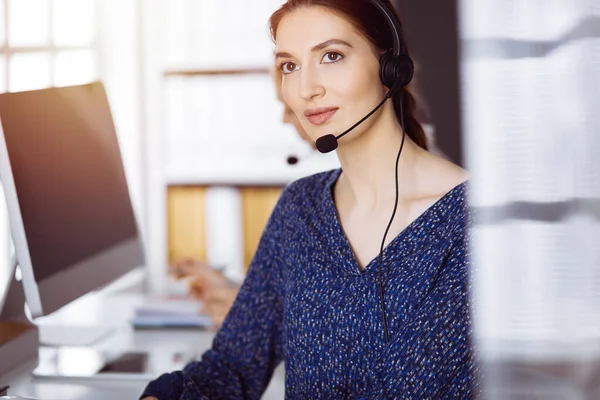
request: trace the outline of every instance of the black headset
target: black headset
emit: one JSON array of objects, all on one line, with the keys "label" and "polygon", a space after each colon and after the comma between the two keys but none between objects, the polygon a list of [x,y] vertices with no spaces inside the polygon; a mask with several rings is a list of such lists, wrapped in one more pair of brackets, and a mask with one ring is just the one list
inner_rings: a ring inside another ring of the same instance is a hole
[{"label": "black headset", "polygon": [[396,92],[409,84],[412,79],[414,72],[414,64],[403,45],[402,27],[397,17],[382,0],[369,0],[383,15],[393,35],[393,48],[388,50],[379,58],[380,66],[380,77],[381,81],[389,90],[384,98],[373,110],[347,130],[338,135],[328,134],[319,138],[316,142],[316,148],[322,153],[327,153],[335,150],[338,146],[338,139],[344,136],[362,123],[374,113]]},{"label": "black headset", "polygon": [[[401,90],[412,81],[414,71],[414,64],[403,45],[402,27],[398,19],[392,11],[380,0],[370,0],[372,4],[378,8],[385,17],[394,36],[394,44],[393,48],[385,52],[380,58],[380,78],[383,84],[390,89],[386,96],[386,100],[397,89]],[[381,248],[378,256],[379,260],[379,277],[381,301],[382,318],[386,342],[389,342],[389,338],[385,308],[383,279],[382,274],[382,254],[386,237],[394,217],[397,208],[398,198],[398,163],[403,147],[406,132],[402,109],[401,105],[400,116],[403,133],[402,142],[396,160],[396,172],[395,176],[396,190],[396,199],[394,209],[381,243]],[[439,399],[445,394],[445,387],[437,393],[436,400]],[[389,394],[384,390],[387,398],[389,398]],[[384,100],[377,108],[386,101]]]},{"label": "black headset", "polygon": [[[380,108],[397,90],[401,90],[411,82],[414,72],[414,64],[404,47],[402,28],[400,22],[392,10],[381,0],[370,0],[371,4],[379,10],[384,17],[393,35],[393,48],[389,49],[379,57],[380,69],[380,79],[384,86],[390,89],[384,98],[373,110],[347,130],[338,135],[328,134],[319,138],[315,144],[318,151],[322,153],[327,153],[335,150],[338,146],[338,139],[344,136],[362,123]],[[290,155],[287,159],[288,165],[294,165],[298,163],[299,159],[296,155]],[[404,127],[404,121],[401,121],[402,126]]]},{"label": "black headset", "polygon": [[403,32],[400,22],[392,10],[381,0],[371,0],[371,2],[384,16],[393,35],[393,48],[385,52],[379,59],[380,65],[380,78],[382,82],[386,87],[391,88],[395,86],[402,88],[411,82],[414,72],[414,63],[407,53],[403,45]]},{"label": "black headset", "polygon": [[[367,118],[379,108],[385,101],[391,97],[396,90],[402,90],[412,79],[414,72],[414,64],[403,45],[402,27],[396,15],[380,0],[370,0],[373,5],[377,7],[384,16],[393,34],[394,43],[393,48],[388,50],[380,58],[380,78],[382,82],[389,90],[382,102],[368,115],[363,120]],[[400,121],[402,128],[402,141],[397,156],[395,166],[395,189],[396,195],[393,211],[382,239],[378,260],[379,266],[378,270],[380,291],[380,301],[384,334],[386,342],[389,343],[389,337],[384,294],[383,263],[382,256],[386,237],[393,221],[398,205],[399,189],[398,166],[404,143],[406,134],[403,112],[401,103],[400,108]],[[402,103],[402,94],[400,100]]]},{"label": "black headset", "polygon": [[[404,46],[401,24],[394,12],[381,0],[370,0],[371,4],[379,10],[384,17],[393,35],[393,48],[389,49],[379,57],[380,69],[380,78],[383,85],[390,89],[378,105],[358,122],[345,131],[338,135],[330,134],[325,135],[316,140],[316,147],[319,152],[326,153],[333,151],[338,147],[338,140],[358,126],[377,111],[397,90],[401,90],[411,82],[414,72],[414,65]],[[399,195],[398,172],[399,161],[406,135],[402,105],[402,93],[400,99],[400,121],[402,128],[402,139],[396,160],[395,186],[396,196],[394,208],[383,237],[378,257],[379,263],[379,278],[381,307],[384,332],[386,342],[389,342],[389,338],[385,306],[382,253],[384,249],[385,239],[393,221],[397,208]],[[298,158],[291,155],[288,159],[288,164],[292,165],[298,163]]]},{"label": "black headset", "polygon": [[[371,4],[377,8],[383,15],[393,35],[393,48],[388,50],[379,58],[380,68],[380,78],[383,85],[389,89],[386,95],[376,107],[350,128],[338,135],[328,134],[321,137],[316,141],[316,148],[322,153],[328,153],[338,148],[338,140],[358,126],[377,111],[397,90],[401,90],[412,81],[414,70],[414,64],[403,45],[402,28],[400,22],[392,10],[381,0],[370,0]],[[402,104],[403,94],[400,98],[400,121],[402,128],[402,139],[396,160],[395,181],[396,197],[393,211],[382,239],[380,250],[378,257],[379,269],[380,302],[385,339],[389,344],[389,337],[385,304],[382,254],[384,249],[385,240],[394,218],[397,208],[399,195],[398,172],[399,161],[406,135]]]}]

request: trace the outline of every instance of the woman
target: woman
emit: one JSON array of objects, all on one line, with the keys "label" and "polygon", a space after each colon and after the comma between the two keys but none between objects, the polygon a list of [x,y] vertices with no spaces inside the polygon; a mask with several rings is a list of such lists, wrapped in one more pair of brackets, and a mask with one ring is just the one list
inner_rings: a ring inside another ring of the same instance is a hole
[{"label": "woman", "polygon": [[[189,296],[202,301],[203,305],[201,312],[208,314],[212,319],[213,327],[217,328],[221,326],[239,291],[239,283],[228,280],[222,273],[203,262],[191,259],[181,259],[171,265],[171,274],[175,279],[187,278],[189,286]],[[271,72],[275,86],[277,99],[283,104],[282,122],[293,126],[298,136],[316,150],[315,144],[305,131],[295,113],[284,100],[281,88],[282,80],[282,72],[278,66],[274,66]],[[415,75],[411,82],[412,91],[417,101],[415,112],[415,118],[422,124],[430,122],[429,110],[423,97],[419,96],[415,87],[419,79],[418,66],[415,65]],[[443,152],[435,146],[435,139],[432,126],[428,124],[423,126],[426,134],[428,151],[443,158],[447,158]]]},{"label": "woman", "polygon": [[[163,375],[148,386],[145,394],[160,399],[259,399],[279,361],[285,361],[287,399],[406,399],[467,398],[475,395],[478,386],[477,363],[471,347],[467,246],[468,208],[466,201],[467,173],[459,167],[428,152],[425,135],[413,115],[414,102],[407,87],[362,124],[340,140],[337,152],[342,168],[297,180],[285,189],[268,222],[240,292],[212,346],[198,362],[191,363],[182,371]],[[299,119],[312,142],[326,134],[342,132],[377,105],[387,91],[379,79],[379,55],[392,46],[392,36],[382,16],[368,0],[290,0],[270,18],[271,30],[277,49],[277,63],[283,72],[282,92],[285,100]],[[381,238],[396,203],[397,209],[388,234],[381,267],[385,277],[385,312],[389,337],[384,336],[377,262]],[[394,165],[403,135],[399,112],[401,95],[406,137],[398,168],[399,197],[396,201]]]}]

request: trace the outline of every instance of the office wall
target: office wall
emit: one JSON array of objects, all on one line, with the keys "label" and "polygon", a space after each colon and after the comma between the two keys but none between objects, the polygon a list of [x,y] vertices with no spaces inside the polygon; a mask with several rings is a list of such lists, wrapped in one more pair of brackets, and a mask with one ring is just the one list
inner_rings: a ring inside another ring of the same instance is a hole
[{"label": "office wall", "polygon": [[463,165],[463,155],[461,143],[461,121],[460,98],[458,21],[457,0],[392,0],[399,12],[411,56],[419,63],[419,85],[428,104],[433,122],[436,129],[436,142],[439,148],[456,163]]}]

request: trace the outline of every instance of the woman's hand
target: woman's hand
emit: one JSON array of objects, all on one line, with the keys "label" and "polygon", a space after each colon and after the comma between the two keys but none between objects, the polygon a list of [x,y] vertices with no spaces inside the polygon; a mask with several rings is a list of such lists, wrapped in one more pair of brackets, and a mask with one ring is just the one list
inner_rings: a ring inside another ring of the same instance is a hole
[{"label": "woman's hand", "polygon": [[213,324],[217,327],[221,326],[230,309],[234,302],[240,288],[237,287],[226,286],[228,287],[212,287],[205,290],[205,295],[203,300],[204,304],[202,311],[203,312],[211,316]]},{"label": "woman's hand", "polygon": [[142,400],[159,400],[158,398],[151,396],[146,397],[142,398]]},{"label": "woman's hand", "polygon": [[177,279],[181,279],[185,278],[189,279],[188,284],[190,297],[202,301],[204,306],[202,312],[208,314],[211,318],[215,327],[219,327],[223,322],[237,295],[239,288],[237,285],[233,286],[230,282],[221,272],[210,267],[208,264],[190,259],[185,259],[171,265],[169,273]]},{"label": "woman's hand", "polygon": [[170,275],[176,279],[188,279],[189,295],[194,298],[200,300],[205,300],[205,291],[213,288],[224,287],[229,285],[227,280],[220,271],[214,269],[205,263],[191,259],[185,259],[171,264],[169,271]]},{"label": "woman's hand", "polygon": [[203,275],[211,271],[213,271],[218,274],[220,273],[209,266],[208,264],[191,258],[186,258],[175,262],[169,266],[169,273],[172,277],[176,279],[180,279],[187,278],[193,276]]}]

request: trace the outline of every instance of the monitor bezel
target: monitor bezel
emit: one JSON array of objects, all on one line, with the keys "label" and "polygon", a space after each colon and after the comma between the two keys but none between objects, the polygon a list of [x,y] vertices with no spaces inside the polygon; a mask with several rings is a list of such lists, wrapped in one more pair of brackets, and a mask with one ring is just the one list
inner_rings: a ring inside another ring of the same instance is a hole
[{"label": "monitor bezel", "polygon": [[40,292],[32,265],[29,249],[15,183],[2,122],[2,117],[0,114],[0,180],[3,186],[4,194],[6,201],[10,230],[18,265],[22,275],[23,288],[28,306],[32,316],[39,316],[43,315],[43,309],[41,301]]}]

